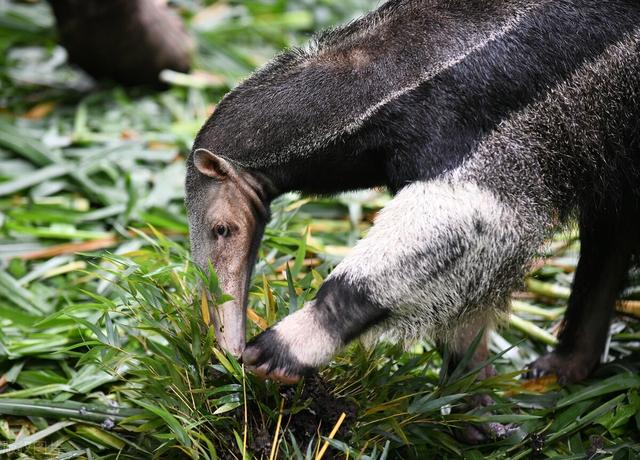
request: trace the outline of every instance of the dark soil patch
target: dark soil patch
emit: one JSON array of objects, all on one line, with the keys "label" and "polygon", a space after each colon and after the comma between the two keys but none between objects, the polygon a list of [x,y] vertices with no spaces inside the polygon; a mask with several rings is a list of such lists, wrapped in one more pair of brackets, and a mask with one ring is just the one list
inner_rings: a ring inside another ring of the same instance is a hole
[{"label": "dark soil patch", "polygon": [[344,411],[346,417],[335,437],[343,440],[349,438],[351,425],[356,421],[357,407],[353,401],[343,398],[338,398],[333,395],[327,383],[318,376],[314,375],[306,380],[300,400],[308,403],[306,409],[292,416],[288,427],[293,433],[297,440],[307,442],[320,431],[321,435],[327,436],[333,428]]},{"label": "dark soil patch", "polygon": [[[295,387],[282,387],[281,394],[284,399],[285,414],[282,421],[283,427],[292,433],[298,443],[301,450],[305,452],[312,439],[318,440],[318,433],[323,436],[328,436],[344,411],[346,417],[335,436],[335,438],[346,441],[350,438],[350,428],[356,420],[357,412],[357,405],[352,401],[345,398],[338,398],[333,395],[330,386],[318,376],[314,375],[305,379],[304,385],[301,393],[297,392]],[[251,451],[257,458],[268,457],[271,448],[273,437],[273,428],[269,433],[265,432],[264,428],[255,424],[250,431],[254,434],[250,447]],[[323,458],[329,459],[334,458],[330,449]],[[294,409],[294,413],[290,413],[290,409]]]}]

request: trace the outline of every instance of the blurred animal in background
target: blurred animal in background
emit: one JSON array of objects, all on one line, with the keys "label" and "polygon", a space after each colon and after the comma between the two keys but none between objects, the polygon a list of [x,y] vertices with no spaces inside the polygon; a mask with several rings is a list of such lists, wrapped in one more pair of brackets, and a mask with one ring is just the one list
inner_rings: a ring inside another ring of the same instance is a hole
[{"label": "blurred animal in background", "polygon": [[189,71],[194,43],[185,30],[181,19],[162,0],[47,0],[51,6],[55,15],[60,42],[67,50],[70,61],[76,64],[96,79],[109,79],[125,85],[159,84],[158,74],[165,69],[185,72]]}]

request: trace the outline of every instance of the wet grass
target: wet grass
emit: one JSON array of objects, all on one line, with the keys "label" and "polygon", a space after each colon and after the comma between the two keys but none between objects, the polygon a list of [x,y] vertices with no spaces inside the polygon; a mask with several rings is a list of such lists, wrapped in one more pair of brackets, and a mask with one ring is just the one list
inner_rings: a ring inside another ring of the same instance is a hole
[{"label": "wet grass", "polygon": [[[0,390],[0,458],[299,458],[601,458],[630,459],[639,456],[640,404],[638,366],[640,275],[633,273],[614,324],[604,366],[586,383],[561,389],[550,380],[523,382],[518,376],[525,365],[552,345],[567,299],[580,245],[573,231],[557,235],[527,279],[526,288],[515,295],[512,323],[492,336],[491,346],[498,375],[482,382],[461,371],[444,374],[441,357],[427,341],[406,352],[388,344],[366,349],[354,343],[316,377],[289,389],[255,379],[216,347],[212,330],[202,322],[203,303],[196,287],[202,276],[189,261],[187,227],[183,203],[184,160],[196,130],[228,88],[283,47],[304,41],[313,30],[353,17],[370,2],[293,0],[216,3],[207,7],[194,0],[176,1],[199,44],[196,74],[165,74],[170,87],[163,91],[102,84],[89,92],[87,79],[65,63],[64,55],[55,45],[50,13],[43,2],[0,2]],[[249,325],[252,336],[313,297],[323,279],[371,224],[374,214],[388,200],[384,194],[369,192],[330,199],[310,199],[291,194],[278,199],[262,246],[250,296]],[[518,425],[509,438],[477,446],[462,445],[454,436],[455,427],[486,420]],[[466,408],[467,396],[488,393],[497,402],[491,413]]]}]

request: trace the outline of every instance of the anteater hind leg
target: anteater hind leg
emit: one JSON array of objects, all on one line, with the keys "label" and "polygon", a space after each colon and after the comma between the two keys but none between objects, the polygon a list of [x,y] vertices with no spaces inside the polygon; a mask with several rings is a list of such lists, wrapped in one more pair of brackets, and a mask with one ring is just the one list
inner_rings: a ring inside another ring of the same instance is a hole
[{"label": "anteater hind leg", "polygon": [[555,373],[560,383],[577,382],[586,378],[598,365],[605,347],[611,318],[617,296],[623,285],[629,265],[634,242],[633,226],[623,220],[621,211],[596,215],[583,213],[580,224],[581,238],[581,253],[574,280],[573,289],[563,323],[556,350],[541,357],[530,365],[528,377],[534,378]]},{"label": "anteater hind leg", "polygon": [[[479,368],[477,379],[483,380],[496,374],[493,364],[486,364],[490,356],[488,345],[488,338],[491,325],[486,323],[481,317],[456,329],[447,343],[438,345],[440,349],[447,348],[450,354],[448,366],[450,374],[456,370],[467,356],[478,336],[482,334],[472,354],[462,369],[463,373],[473,371]],[[469,424],[455,431],[456,437],[467,444],[477,444],[488,440],[501,438],[509,434],[511,426],[499,423],[489,422],[478,424]],[[475,407],[489,407],[495,403],[489,395],[483,394],[475,394],[468,401],[468,406]]]},{"label": "anteater hind leg", "polygon": [[[447,349],[449,355],[448,369],[451,374],[467,356],[475,341],[479,339],[473,353],[464,367],[463,371],[471,371],[476,369],[488,360],[489,356],[488,341],[488,335],[493,325],[479,317],[477,320],[467,322],[454,330],[446,341],[446,344],[439,340],[438,347],[441,350]],[[487,365],[479,370],[478,379],[483,379],[495,375],[495,371],[492,365]],[[478,337],[481,333],[482,337]]]}]

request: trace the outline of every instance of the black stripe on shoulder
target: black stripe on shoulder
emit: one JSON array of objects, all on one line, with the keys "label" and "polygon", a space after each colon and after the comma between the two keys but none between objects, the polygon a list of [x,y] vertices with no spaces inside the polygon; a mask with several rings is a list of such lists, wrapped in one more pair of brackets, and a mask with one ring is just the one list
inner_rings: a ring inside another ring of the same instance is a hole
[{"label": "black stripe on shoulder", "polygon": [[319,290],[314,307],[315,311],[315,316],[325,330],[345,344],[351,341],[371,327],[387,319],[390,311],[378,304],[372,296],[368,294],[364,286],[357,286],[347,281],[344,277],[337,276],[327,279]]}]

